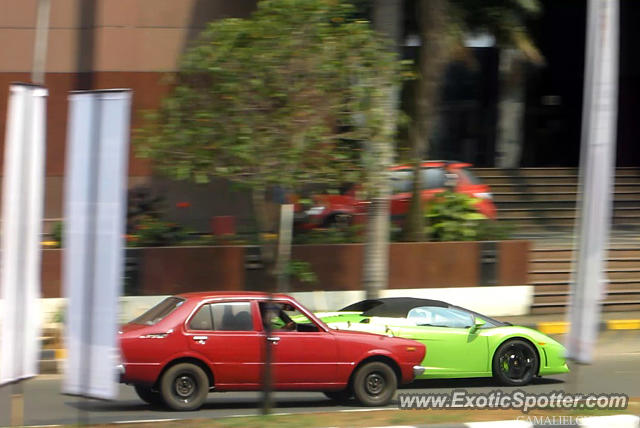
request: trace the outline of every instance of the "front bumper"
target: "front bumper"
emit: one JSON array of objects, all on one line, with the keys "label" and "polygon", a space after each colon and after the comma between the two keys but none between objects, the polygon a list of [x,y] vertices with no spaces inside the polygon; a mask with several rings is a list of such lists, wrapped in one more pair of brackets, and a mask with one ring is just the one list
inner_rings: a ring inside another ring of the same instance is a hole
[{"label": "front bumper", "polygon": [[426,367],[418,365],[414,366],[413,367],[413,371],[414,377],[417,377],[421,375],[425,372],[426,368]]}]

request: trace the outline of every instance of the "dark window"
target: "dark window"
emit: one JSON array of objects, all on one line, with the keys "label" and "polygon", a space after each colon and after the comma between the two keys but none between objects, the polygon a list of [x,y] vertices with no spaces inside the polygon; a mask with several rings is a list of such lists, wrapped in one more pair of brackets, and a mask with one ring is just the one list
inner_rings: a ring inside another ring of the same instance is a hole
[{"label": "dark window", "polygon": [[413,175],[411,170],[398,170],[391,173],[392,193],[396,194],[401,193],[410,192],[412,184],[412,177]]},{"label": "dark window", "polygon": [[443,168],[434,168],[423,168],[421,171],[421,185],[422,189],[435,189],[444,188],[446,179],[445,172]]},{"label": "dark window", "polygon": [[214,331],[254,331],[253,320],[251,312],[251,306],[249,302],[230,302],[226,303],[219,303],[211,304]]},{"label": "dark window", "polygon": [[192,318],[189,324],[189,328],[193,330],[213,330],[213,321],[212,317],[211,308],[209,304],[202,306]]},{"label": "dark window", "polygon": [[134,324],[153,325],[159,322],[181,305],[184,301],[184,299],[176,297],[168,297],[153,307],[137,318],[132,321]]}]

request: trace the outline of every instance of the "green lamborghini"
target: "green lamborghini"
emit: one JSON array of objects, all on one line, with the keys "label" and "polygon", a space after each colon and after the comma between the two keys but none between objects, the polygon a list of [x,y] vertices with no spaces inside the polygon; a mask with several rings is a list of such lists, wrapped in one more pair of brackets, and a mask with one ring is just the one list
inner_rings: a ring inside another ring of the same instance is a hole
[{"label": "green lamborghini", "polygon": [[536,330],[499,321],[463,308],[440,301],[414,298],[381,298],[357,302],[336,312],[316,313],[318,317],[334,329],[354,330],[413,339],[426,345],[427,353],[422,365],[427,369],[417,379],[450,378],[493,377],[502,384],[515,386],[526,385],[536,376],[566,373],[570,370],[565,361],[565,348],[559,342]]}]

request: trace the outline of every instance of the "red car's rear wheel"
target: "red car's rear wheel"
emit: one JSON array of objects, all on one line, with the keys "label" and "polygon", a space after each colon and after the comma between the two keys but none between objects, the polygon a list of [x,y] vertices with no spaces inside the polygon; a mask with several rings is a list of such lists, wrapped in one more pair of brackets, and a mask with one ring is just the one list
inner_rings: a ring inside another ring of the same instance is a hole
[{"label": "red car's rear wheel", "polygon": [[160,384],[161,395],[167,406],[174,410],[183,411],[195,410],[201,407],[204,403],[207,397],[209,390],[209,383],[207,375],[201,368],[196,365],[188,363],[180,363],[168,369],[163,375]]}]

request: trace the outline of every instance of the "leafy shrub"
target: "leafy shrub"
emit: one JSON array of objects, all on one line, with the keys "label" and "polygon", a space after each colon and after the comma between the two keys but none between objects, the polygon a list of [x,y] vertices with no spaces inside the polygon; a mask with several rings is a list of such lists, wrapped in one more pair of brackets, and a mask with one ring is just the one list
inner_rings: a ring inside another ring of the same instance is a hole
[{"label": "leafy shrub", "polygon": [[63,224],[64,223],[59,221],[55,223],[52,229],[51,233],[51,237],[53,241],[57,242],[57,247],[62,247]]},{"label": "leafy shrub", "polygon": [[135,228],[135,234],[127,235],[127,241],[130,246],[172,246],[188,240],[190,237],[189,231],[175,223],[167,222],[151,216],[142,216],[139,220]]},{"label": "leafy shrub", "polygon": [[286,269],[287,273],[290,277],[294,278],[303,283],[309,283],[309,284],[317,282],[317,277],[311,266],[310,262],[303,261],[291,260],[288,265]]},{"label": "leafy shrub", "polygon": [[507,239],[510,233],[509,229],[502,225],[490,220],[485,216],[477,211],[475,206],[478,200],[465,194],[446,191],[436,195],[427,207],[426,216],[428,233],[431,241],[466,241]]}]

